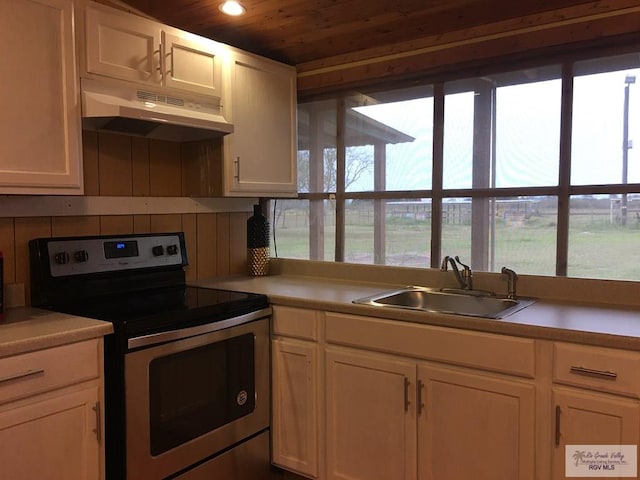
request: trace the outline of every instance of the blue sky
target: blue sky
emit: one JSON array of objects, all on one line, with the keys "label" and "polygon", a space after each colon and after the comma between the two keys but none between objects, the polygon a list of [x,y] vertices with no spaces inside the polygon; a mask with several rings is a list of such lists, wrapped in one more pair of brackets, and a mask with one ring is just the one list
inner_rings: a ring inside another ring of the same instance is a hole
[{"label": "blue sky", "polygon": [[[621,183],[622,161],[622,132],[625,76],[634,74],[639,82],[630,86],[629,139],[635,142],[636,147],[628,150],[628,183],[640,183],[640,68],[608,73],[576,77],[574,83],[573,131],[572,142],[572,183],[577,185],[612,183]],[[499,88],[497,95],[496,185],[500,187],[557,185],[560,118],[561,80],[552,80]],[[416,138],[414,142],[387,146],[387,190],[414,190],[431,188],[432,111],[433,103],[431,97],[409,101],[361,107],[358,111]],[[473,92],[448,95],[445,101],[444,188],[467,188],[471,186],[471,170],[473,107]],[[363,175],[350,191],[371,191],[373,184],[372,175]]]}]

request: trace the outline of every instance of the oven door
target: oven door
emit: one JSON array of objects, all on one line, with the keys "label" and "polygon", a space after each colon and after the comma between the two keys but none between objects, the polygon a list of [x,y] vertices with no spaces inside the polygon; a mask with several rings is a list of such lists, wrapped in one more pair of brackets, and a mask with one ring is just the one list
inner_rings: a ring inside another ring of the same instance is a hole
[{"label": "oven door", "polygon": [[[262,319],[187,338],[175,340],[128,353],[125,357],[126,447],[127,478],[152,480],[164,478],[204,460],[229,447],[269,427],[269,319]],[[216,322],[210,326],[216,328]]]}]

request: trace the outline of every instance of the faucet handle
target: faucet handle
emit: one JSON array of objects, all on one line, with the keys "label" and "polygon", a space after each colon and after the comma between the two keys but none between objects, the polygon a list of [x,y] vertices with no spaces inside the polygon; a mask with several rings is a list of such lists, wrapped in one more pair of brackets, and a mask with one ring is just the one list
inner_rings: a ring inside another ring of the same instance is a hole
[{"label": "faucet handle", "polygon": [[518,276],[515,271],[503,266],[501,270],[501,273],[507,276],[508,286],[508,298],[515,300],[517,298],[516,291],[516,287]]}]

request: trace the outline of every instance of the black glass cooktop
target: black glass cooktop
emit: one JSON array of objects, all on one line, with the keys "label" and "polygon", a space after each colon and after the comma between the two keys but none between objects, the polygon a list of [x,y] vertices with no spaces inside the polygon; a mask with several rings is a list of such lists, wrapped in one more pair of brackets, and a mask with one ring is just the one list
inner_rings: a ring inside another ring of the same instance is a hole
[{"label": "black glass cooktop", "polygon": [[129,338],[140,335],[205,324],[238,316],[268,307],[266,295],[187,286],[182,286],[161,288],[122,294],[107,295],[83,299],[76,299],[66,304],[59,304],[51,307],[52,310],[112,322],[117,335],[123,335]]}]

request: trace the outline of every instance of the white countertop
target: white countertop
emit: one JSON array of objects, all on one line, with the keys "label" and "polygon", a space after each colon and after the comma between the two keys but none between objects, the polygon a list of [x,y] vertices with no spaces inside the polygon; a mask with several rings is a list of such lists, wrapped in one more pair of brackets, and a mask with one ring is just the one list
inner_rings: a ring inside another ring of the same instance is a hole
[{"label": "white countertop", "polygon": [[[377,278],[378,283],[301,275],[279,274],[260,277],[241,276],[207,279],[191,283],[192,285],[266,294],[272,304],[343,313],[433,325],[550,340],[574,342],[640,351],[640,306],[621,307],[584,304],[569,302],[538,300],[532,305],[503,319],[498,320],[455,315],[421,312],[402,309],[374,307],[354,304],[354,300],[405,285],[386,283]],[[112,323],[33,308],[23,307],[6,310],[4,319],[0,324],[0,358],[16,354],[107,335],[113,331]]]},{"label": "white countertop", "polygon": [[551,340],[574,342],[640,351],[640,307],[617,308],[610,306],[602,306],[539,300],[532,305],[503,319],[490,319],[414,311],[404,309],[377,307],[353,304],[352,300],[376,294],[395,287],[384,283],[377,284],[293,275],[282,274],[259,277],[240,276],[198,281],[193,284],[200,286],[266,294],[272,304],[344,313],[457,328]]},{"label": "white countertop", "polygon": [[4,319],[0,324],[0,358],[12,355],[99,337],[112,333],[113,329],[111,322],[107,322],[33,308],[25,307],[8,309],[4,313]]}]

